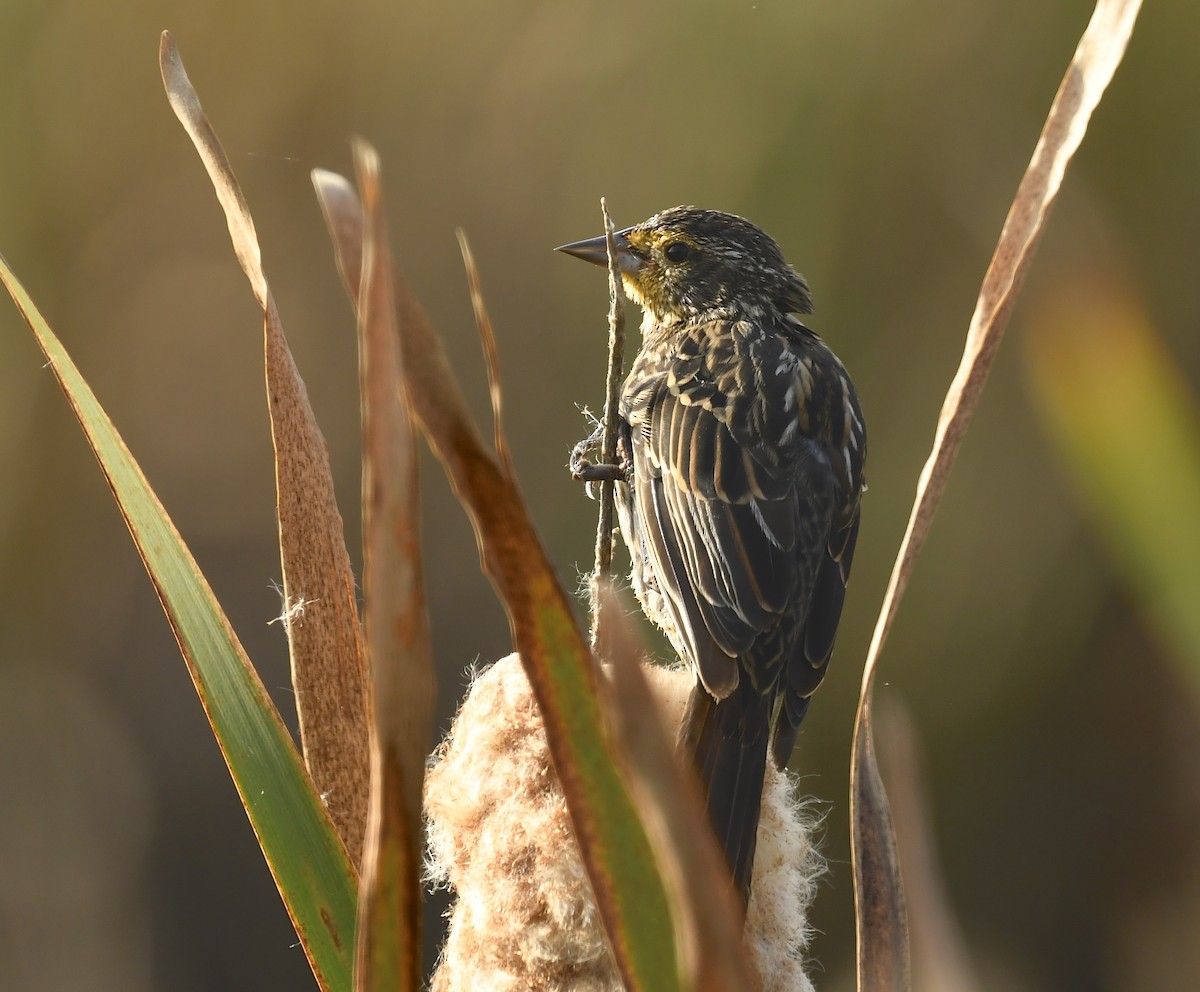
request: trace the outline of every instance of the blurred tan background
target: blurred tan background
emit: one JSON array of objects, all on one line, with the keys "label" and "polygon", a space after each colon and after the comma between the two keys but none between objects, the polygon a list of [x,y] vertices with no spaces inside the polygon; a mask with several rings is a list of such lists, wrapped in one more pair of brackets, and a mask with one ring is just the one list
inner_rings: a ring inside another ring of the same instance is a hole
[{"label": "blurred tan background", "polygon": [[[814,324],[852,370],[868,417],[871,487],[837,657],[806,725],[793,766],[824,812],[829,876],[816,904],[817,987],[851,988],[853,939],[846,815],[848,748],[862,657],[991,247],[1091,5],[1069,2],[633,3],[179,3],[14,0],[0,7],[0,245],[109,410],[197,557],[281,707],[291,707],[279,601],[270,441],[262,390],[261,323],[200,164],[162,96],[156,61],[159,31],[170,28],[250,199],[284,324],[330,446],[352,549],[357,545],[358,419],[353,326],[307,177],[313,166],[349,171],[348,137],[366,135],[383,155],[395,250],[440,328],[481,417],[487,413],[485,382],[453,231],[470,234],[501,343],[511,448],[536,520],[568,586],[590,565],[595,510],[562,468],[570,445],[587,430],[575,406],[600,403],[607,297],[602,272],[550,253],[553,245],[600,233],[599,195],[623,224],[683,201],[744,213],[773,233],[816,292]],[[883,662],[881,696],[902,698],[914,717],[948,895],[984,990],[1186,991],[1200,983],[1200,678],[1086,508],[1091,504],[1042,423],[1048,379],[1035,338],[1079,314],[1078,348],[1106,347],[1088,334],[1088,313],[1124,312],[1159,341],[1185,384],[1200,382],[1200,84],[1195,65],[1200,5],[1150,2],[1067,183]],[[0,301],[0,985],[18,990],[299,989],[313,984],[160,611],[94,461],[15,309]],[[425,539],[444,728],[470,664],[508,651],[507,625],[478,564],[467,522],[430,463]],[[1195,547],[1200,510],[1165,523]],[[1123,403],[1122,362],[1113,361],[1111,401]]]}]

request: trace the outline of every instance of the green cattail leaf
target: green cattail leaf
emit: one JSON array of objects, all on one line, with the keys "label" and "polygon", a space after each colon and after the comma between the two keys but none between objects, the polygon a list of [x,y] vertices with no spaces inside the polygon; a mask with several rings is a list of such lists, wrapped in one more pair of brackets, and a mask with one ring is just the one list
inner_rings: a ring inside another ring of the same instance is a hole
[{"label": "green cattail leaf", "polygon": [[195,561],[112,422],[6,261],[0,256],[0,277],[35,335],[98,460],[156,590],[178,642],[194,684],[300,940],[322,988],[334,992],[349,990],[355,918],[356,878],[350,862],[279,715]]}]

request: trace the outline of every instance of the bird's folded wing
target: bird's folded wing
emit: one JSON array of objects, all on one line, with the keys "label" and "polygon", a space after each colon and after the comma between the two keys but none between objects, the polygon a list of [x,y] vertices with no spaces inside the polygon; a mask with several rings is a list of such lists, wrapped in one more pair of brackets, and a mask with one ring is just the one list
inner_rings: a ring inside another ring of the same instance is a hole
[{"label": "bird's folded wing", "polygon": [[646,549],[662,592],[701,679],[716,698],[724,698],[738,683],[737,656],[744,655],[762,632],[773,627],[795,594],[797,581],[796,543],[799,509],[795,486],[758,463],[709,405],[664,384],[648,407],[643,432],[647,444],[635,444],[634,487]]}]

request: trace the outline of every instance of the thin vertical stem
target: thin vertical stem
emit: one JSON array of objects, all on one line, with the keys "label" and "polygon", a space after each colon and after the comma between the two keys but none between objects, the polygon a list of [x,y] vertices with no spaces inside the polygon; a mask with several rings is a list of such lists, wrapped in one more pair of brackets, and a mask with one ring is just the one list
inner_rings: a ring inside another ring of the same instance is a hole
[{"label": "thin vertical stem", "polygon": [[[603,196],[601,205],[604,222],[609,276],[609,350],[600,462],[607,465],[615,464],[617,453],[618,405],[622,378],[625,328],[624,295],[615,245],[615,230]],[[591,627],[590,635],[593,649],[599,641],[603,599],[599,592],[611,575],[613,550],[612,543],[614,496],[614,482],[602,481],[599,490],[599,516],[596,541],[594,572],[590,583]]]}]

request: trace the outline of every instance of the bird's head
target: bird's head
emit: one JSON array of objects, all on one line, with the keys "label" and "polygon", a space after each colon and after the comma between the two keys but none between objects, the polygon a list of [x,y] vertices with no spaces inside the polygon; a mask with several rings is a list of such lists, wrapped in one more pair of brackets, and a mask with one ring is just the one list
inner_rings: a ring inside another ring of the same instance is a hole
[{"label": "bird's head", "polygon": [[[761,229],[738,215],[681,205],[658,213],[644,222],[616,233],[615,245],[626,293],[663,324],[690,320],[709,312],[721,310],[747,315],[772,306],[782,312],[811,313],[813,303],[805,280],[788,265],[777,243]],[[598,264],[608,264],[604,236],[561,246],[555,249]]]}]

